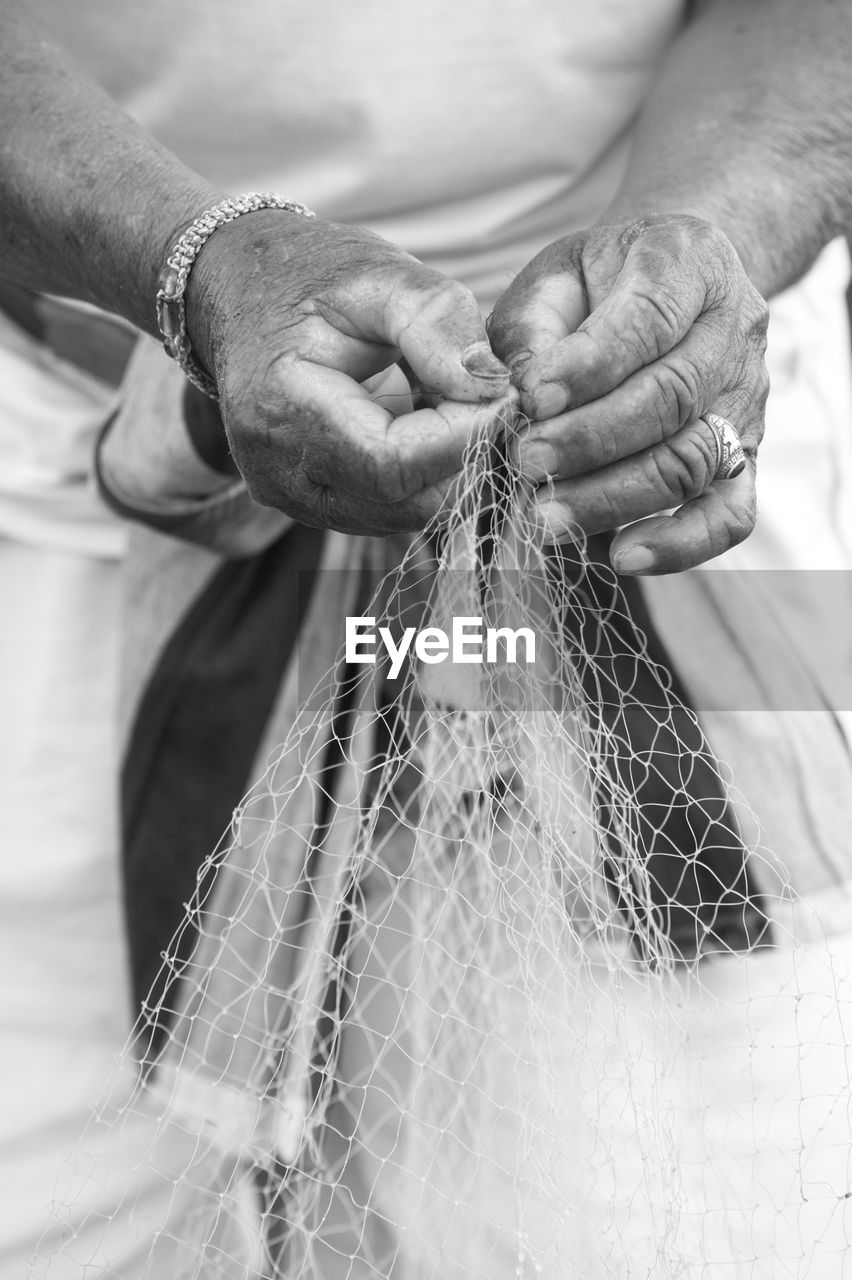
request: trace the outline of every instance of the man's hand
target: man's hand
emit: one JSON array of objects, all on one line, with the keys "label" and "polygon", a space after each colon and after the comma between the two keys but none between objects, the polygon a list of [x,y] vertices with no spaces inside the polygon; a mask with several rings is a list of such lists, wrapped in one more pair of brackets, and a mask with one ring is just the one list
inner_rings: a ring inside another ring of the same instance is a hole
[{"label": "man's hand", "polygon": [[[373,234],[278,211],[252,213],[215,232],[200,254],[189,281],[187,319],[194,350],[216,379],[233,456],[257,502],[280,508],[303,523],[359,533],[382,533],[423,527],[446,499],[459,472],[465,447],[478,429],[497,431],[513,399],[508,371],[492,354],[474,295]],[[402,358],[433,407],[410,410],[406,397],[398,409],[374,399],[362,383]]]},{"label": "man's hand", "polygon": [[[668,215],[595,227],[558,240],[532,260],[499,301],[489,325],[494,351],[510,366],[531,426],[520,444],[521,466],[539,486],[537,500],[555,542],[571,536],[578,528],[590,534],[627,525],[614,539],[610,556],[618,572],[665,573],[685,569],[724,552],[750,534],[755,520],[755,464],[769,382],[764,363],[767,309],[726,236],[707,222],[690,216]],[[740,436],[749,462],[737,479],[715,478],[716,446],[712,430],[698,418],[710,410],[730,420]]]}]

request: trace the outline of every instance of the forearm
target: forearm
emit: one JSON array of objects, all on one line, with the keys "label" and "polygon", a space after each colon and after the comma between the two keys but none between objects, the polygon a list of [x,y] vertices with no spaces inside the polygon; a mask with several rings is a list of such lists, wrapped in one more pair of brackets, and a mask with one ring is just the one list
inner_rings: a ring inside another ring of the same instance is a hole
[{"label": "forearm", "polygon": [[754,284],[767,297],[797,279],[828,240],[848,229],[852,213],[852,0],[706,0],[698,15],[675,44],[641,116],[627,175],[605,220],[667,212],[692,214],[719,225],[735,245]]},{"label": "forearm", "polygon": [[0,7],[0,234],[0,274],[26,287],[83,299],[118,313],[148,332],[156,332],[155,305],[156,279],[170,244],[195,216],[222,195],[147,135],[109,97],[76,70],[31,19],[24,6],[4,0]]}]

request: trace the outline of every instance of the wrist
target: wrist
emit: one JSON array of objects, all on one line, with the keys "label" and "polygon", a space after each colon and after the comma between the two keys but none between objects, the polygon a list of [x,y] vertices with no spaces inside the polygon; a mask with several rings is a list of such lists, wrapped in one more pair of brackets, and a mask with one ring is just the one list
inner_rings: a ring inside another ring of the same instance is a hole
[{"label": "wrist", "polygon": [[[218,399],[216,351],[220,349],[221,325],[240,306],[246,280],[258,274],[260,251],[263,247],[263,233],[254,230],[250,256],[238,237],[228,237],[227,228],[249,216],[272,212],[277,215],[276,240],[280,235],[282,212],[302,222],[315,216],[306,206],[272,193],[252,193],[229,197],[204,210],[182,232],[172,246],[158,278],[157,303],[158,327],[167,353],[178,362],[189,381],[213,399]],[[215,242],[213,252],[208,250],[209,241]]]},{"label": "wrist", "polygon": [[134,299],[135,309],[141,313],[136,322],[141,329],[160,340],[156,302],[159,278],[173,246],[200,211],[213,205],[223,197],[219,191],[203,183],[188,182],[178,193],[174,193],[165,206],[152,213],[148,223],[148,232],[140,253],[137,290],[138,302]]}]

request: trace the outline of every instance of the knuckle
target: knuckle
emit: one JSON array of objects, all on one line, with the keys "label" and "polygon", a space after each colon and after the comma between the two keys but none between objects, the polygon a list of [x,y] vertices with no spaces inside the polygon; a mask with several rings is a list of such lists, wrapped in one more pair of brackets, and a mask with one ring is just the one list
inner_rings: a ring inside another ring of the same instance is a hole
[{"label": "knuckle", "polygon": [[754,353],[762,355],[766,348],[769,320],[769,305],[749,279],[739,257],[724,236],[727,252],[713,254],[708,263],[709,299],[712,307],[725,315],[729,328],[739,342],[745,337]]},{"label": "knuckle", "polygon": [[769,318],[769,308],[766,301],[745,277],[742,286],[737,292],[737,297],[729,300],[731,307],[735,309],[735,319],[733,325],[737,340],[746,344],[745,359],[754,363],[762,362],[767,349]]},{"label": "knuckle", "polygon": [[469,310],[476,305],[469,289],[461,283],[435,273],[429,272],[424,275],[409,279],[413,302],[417,305],[409,320],[414,321],[422,317],[431,319]]},{"label": "knuckle", "polygon": [[694,430],[680,432],[663,445],[651,451],[651,458],[656,468],[659,480],[667,493],[671,494],[677,503],[683,503],[703,492],[713,475],[715,460],[715,441],[711,440],[708,434]]},{"label": "knuckle", "polygon": [[720,411],[733,422],[742,438],[746,452],[753,452],[763,438],[765,427],[765,415],[770,389],[770,377],[764,362],[760,361],[751,367],[742,370],[739,382],[726,396],[726,407]]},{"label": "knuckle", "polygon": [[684,227],[684,252],[694,257],[698,251],[703,259],[724,278],[730,279],[732,275],[746,279],[745,272],[740,259],[728,235],[717,224],[701,219],[689,218]]},{"label": "knuckle", "polygon": [[764,417],[770,390],[770,380],[768,370],[762,362],[757,370],[750,399],[751,416],[757,416],[757,423],[759,438],[763,436]]},{"label": "knuckle", "polygon": [[586,469],[605,467],[618,461],[623,455],[625,451],[621,427],[612,420],[608,419],[596,426],[594,430],[582,432],[577,436],[575,448],[577,461]]},{"label": "knuckle", "polygon": [[762,350],[751,362],[748,372],[748,380],[751,384],[752,396],[754,400],[764,404],[768,396],[770,387],[770,377],[768,368]]},{"label": "knuckle", "polygon": [[666,287],[659,285],[647,286],[635,294],[625,308],[620,333],[622,341],[626,341],[641,357],[644,364],[657,359],[673,347],[680,336],[681,322],[681,309],[678,300]]},{"label": "knuckle", "polygon": [[755,526],[757,513],[755,496],[753,488],[747,500],[737,505],[726,504],[724,526],[728,541],[728,546],[739,545],[751,534]]},{"label": "knuckle", "polygon": [[763,297],[753,286],[749,285],[749,298],[751,305],[751,321],[749,325],[749,330],[753,340],[761,354],[766,351],[770,314],[769,305]]},{"label": "knuckle", "polygon": [[745,498],[739,495],[737,502],[725,502],[722,508],[721,517],[715,521],[711,521],[709,513],[705,515],[706,535],[711,556],[715,557],[740,544],[748,538],[755,527],[757,512],[755,491],[753,485]]},{"label": "knuckle", "polygon": [[765,408],[770,389],[770,374],[764,357],[765,345],[752,364],[749,370],[750,396],[750,403],[762,413]]},{"label": "knuckle", "polygon": [[475,321],[477,329],[481,327],[480,313],[472,293],[464,285],[424,268],[404,272],[391,289],[385,301],[384,318],[387,332],[392,335],[397,344],[405,346],[406,339],[422,342],[424,333],[434,339],[435,331],[451,323]]},{"label": "knuckle", "polygon": [[587,240],[570,243],[566,241],[566,251],[563,260],[563,269],[571,271],[574,275],[605,279],[619,269],[630,243],[623,235],[615,241],[611,232],[604,229],[601,233],[591,235]]},{"label": "knuckle", "polygon": [[437,287],[437,296],[449,310],[457,308],[476,307],[474,296],[470,289],[460,282],[444,277]]},{"label": "knuckle", "polygon": [[699,370],[691,360],[681,357],[671,356],[665,360],[656,362],[645,371],[646,384],[644,391],[646,417],[658,428],[662,437],[670,436],[694,419],[702,396],[703,379]]},{"label": "knuckle", "polygon": [[[582,232],[576,232],[556,239],[539,252],[521,272],[518,279],[530,282],[543,275],[559,275],[567,273],[574,275],[581,275],[588,253],[594,249],[595,237]],[[607,237],[603,236],[603,242],[606,243]]]}]

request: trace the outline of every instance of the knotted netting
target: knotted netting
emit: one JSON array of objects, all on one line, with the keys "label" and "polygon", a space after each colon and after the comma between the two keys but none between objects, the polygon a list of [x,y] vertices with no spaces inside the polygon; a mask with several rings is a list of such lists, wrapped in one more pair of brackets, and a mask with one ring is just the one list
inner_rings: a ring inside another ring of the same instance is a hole
[{"label": "knotted netting", "polygon": [[[499,441],[485,428],[468,453],[462,492],[369,595],[376,545],[367,543],[351,606],[396,637],[433,627],[432,643],[392,678],[390,656],[355,665],[342,650],[330,673],[303,697],[290,735],[235,813],[231,831],[201,869],[196,892],[108,1091],[61,1179],[35,1276],[174,1280],[476,1280],[638,1277],[843,1277],[851,1219],[849,1116],[852,989],[844,959],[825,945],[797,946],[806,914],[783,868],[754,839],[753,815],[717,762],[623,589],[591,543],[549,548],[514,460],[510,424]],[[431,661],[456,619],[478,620],[485,638],[482,662]]]}]

